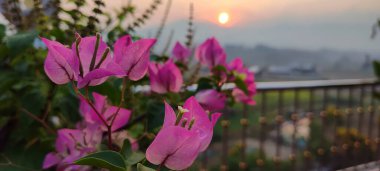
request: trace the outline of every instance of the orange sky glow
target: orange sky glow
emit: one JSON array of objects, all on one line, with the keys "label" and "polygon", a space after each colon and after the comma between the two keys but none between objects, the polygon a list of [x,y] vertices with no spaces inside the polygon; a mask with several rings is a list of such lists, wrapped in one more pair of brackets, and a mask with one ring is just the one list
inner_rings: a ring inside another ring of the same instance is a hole
[{"label": "orange sky glow", "polygon": [[[349,49],[353,48],[364,49],[379,50],[378,45],[380,38],[374,41],[369,38],[371,27],[380,16],[380,0],[172,0],[172,7],[166,24],[170,33],[170,26],[175,26],[176,34],[180,39],[185,33],[179,30],[186,30],[189,13],[189,4],[194,3],[194,14],[196,33],[199,40],[206,36],[214,36],[220,39],[221,43],[239,43],[243,45],[253,46],[262,43],[280,47],[297,47],[315,49],[326,47]],[[145,36],[151,36],[162,20],[162,18],[167,0],[161,0],[164,2],[158,9],[145,26],[137,30]],[[150,5],[153,0],[132,0],[132,3],[136,5],[136,16],[138,16]],[[112,10],[117,9],[127,4],[128,0],[105,0],[108,6]],[[221,12],[227,12],[229,15],[229,21],[225,24],[219,23],[218,17]]]}]

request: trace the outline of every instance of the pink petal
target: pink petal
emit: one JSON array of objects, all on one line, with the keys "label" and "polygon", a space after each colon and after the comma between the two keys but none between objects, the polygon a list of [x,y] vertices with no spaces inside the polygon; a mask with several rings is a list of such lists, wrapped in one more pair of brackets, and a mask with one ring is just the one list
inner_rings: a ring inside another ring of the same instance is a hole
[{"label": "pink petal", "polygon": [[198,135],[192,135],[184,142],[178,150],[168,158],[167,159],[165,163],[165,166],[173,170],[183,170],[191,166],[197,157],[199,153],[200,145],[201,142],[199,138],[195,137]]},{"label": "pink petal", "polygon": [[[96,40],[96,36],[89,36],[91,37],[87,37],[81,38],[81,41],[79,45],[79,49],[80,61],[82,65],[83,69],[83,76],[86,76],[90,71],[90,67],[93,56],[93,55],[95,48]],[[97,53],[94,67],[95,66],[100,62],[103,54],[107,47],[108,47],[106,43],[100,37],[100,40]],[[105,68],[107,65],[112,59],[110,53],[109,53],[104,61],[101,65],[100,68]],[[76,54],[76,48],[75,41],[72,45],[72,53],[74,53],[75,57],[78,58]]]},{"label": "pink petal", "polygon": [[196,59],[202,64],[206,65],[210,68],[211,68],[218,65],[225,65],[226,59],[226,54],[224,50],[219,43],[215,38],[209,38],[196,49]]},{"label": "pink petal", "polygon": [[198,128],[205,131],[207,130],[208,132],[212,126],[207,113],[204,110],[197,101],[194,96],[192,96],[186,100],[183,107],[189,110],[189,112],[186,112],[183,116],[183,118],[188,118],[186,119],[191,120],[193,117],[195,120],[195,124],[194,122],[193,128]]},{"label": "pink petal", "polygon": [[106,69],[114,73],[115,76],[120,78],[126,76],[126,74],[121,66],[113,61],[111,61],[107,64]]},{"label": "pink petal", "polygon": [[132,39],[130,35],[126,35],[121,37],[114,43],[114,60],[118,62],[120,62],[122,61],[127,48],[127,47],[133,43]]},{"label": "pink petal", "polygon": [[[131,115],[131,111],[123,108],[120,108],[119,112],[118,113],[117,117],[116,117],[111,129],[113,131],[115,131],[127,124]],[[115,114],[118,108],[117,106],[112,106],[107,109],[107,110],[104,114],[105,118],[109,119],[108,123],[110,124],[111,120],[109,118],[114,114]]]},{"label": "pink petal", "polygon": [[75,67],[75,61],[73,58],[71,51],[63,45],[58,42],[47,40],[49,39],[42,38],[42,40],[46,45],[49,51],[44,63],[44,68],[45,72],[47,75],[54,83],[59,84],[65,84],[69,82],[71,80],[76,80],[76,76],[73,67]]},{"label": "pink petal", "polygon": [[42,168],[45,169],[47,169],[53,166],[58,164],[61,160],[61,158],[59,158],[55,153],[48,153],[45,157],[45,159],[44,159]]},{"label": "pink petal", "polygon": [[98,93],[94,92],[92,93],[94,100],[96,109],[97,109],[101,114],[103,110],[104,112],[107,102],[107,96],[104,96]]},{"label": "pink petal", "polygon": [[208,115],[196,100],[193,96],[192,96],[185,101],[184,108],[188,109],[190,111],[183,115],[183,118],[187,118],[188,120],[195,119],[195,122],[192,128],[193,131],[193,129],[198,132],[201,140],[201,144],[200,151],[204,151],[208,146],[211,141],[213,133],[213,125],[208,116]]},{"label": "pink petal", "polygon": [[195,95],[195,97],[200,104],[206,109],[210,111],[215,111],[223,109],[225,105],[226,99],[227,98],[225,94],[219,92],[213,89],[208,89],[210,90],[203,90],[199,92]]},{"label": "pink petal", "polygon": [[162,65],[160,65],[152,63],[149,67],[149,72],[151,83],[151,87],[152,91],[159,93],[165,93],[169,91],[172,92],[179,92],[182,86],[183,82],[183,78],[181,72],[178,68],[173,62],[172,60],[168,60],[167,62]]},{"label": "pink petal", "polygon": [[190,53],[191,53],[189,49],[183,46],[181,43],[177,42],[176,43],[172,51],[172,53],[173,57],[179,61],[180,61],[184,63],[186,63],[187,62],[189,57],[190,57]]},{"label": "pink petal", "polygon": [[[198,153],[199,141],[197,137],[197,133],[178,126],[167,126],[169,127],[162,128],[155,138],[146,151],[146,157],[148,161],[156,165],[159,165],[163,163],[170,169],[180,170],[187,167],[192,164]],[[178,158],[182,161],[177,161]]]},{"label": "pink petal", "polygon": [[216,123],[222,114],[220,113],[213,113],[211,116],[211,121],[213,125],[214,127]]},{"label": "pink petal", "polygon": [[149,71],[150,87],[152,91],[158,93],[162,94],[167,92],[166,86],[165,88],[164,86],[166,85],[163,85],[159,78],[158,73],[158,64],[152,63],[149,66]]},{"label": "pink petal", "polygon": [[175,124],[176,119],[176,115],[173,109],[169,104],[165,102],[165,115],[163,127],[172,126],[176,125]]},{"label": "pink petal", "polygon": [[[80,112],[81,112],[85,120],[88,124],[94,124],[103,125],[103,123],[99,117],[90,105],[83,99],[84,100],[81,100],[80,108]],[[92,93],[94,100],[94,105],[97,111],[101,114],[102,114],[106,111],[107,103],[107,97],[102,95],[95,92]]]},{"label": "pink petal", "polygon": [[79,76],[78,83],[77,87],[80,89],[86,86],[94,86],[99,85],[105,82],[109,76],[115,75],[116,74],[106,69],[100,68],[92,71],[87,74],[86,74],[84,78],[80,78]]},{"label": "pink petal", "polygon": [[150,55],[149,54],[150,49],[154,44],[157,41],[154,39],[142,39],[135,42],[131,44],[128,43],[129,41],[127,37],[125,37],[115,43],[117,47],[115,55],[115,62],[121,65],[121,66],[125,71],[127,75],[130,79],[135,81],[141,79],[146,73],[147,72]]},{"label": "pink petal", "polygon": [[183,78],[181,72],[177,66],[170,60],[169,59],[169,64],[167,65],[171,66],[167,68],[172,72],[169,72],[170,80],[170,91],[173,92],[179,92],[182,86],[183,82]]},{"label": "pink petal", "polygon": [[232,90],[232,94],[236,101],[239,102],[246,103],[244,104],[251,105],[255,105],[255,101],[253,100],[253,96],[249,96],[244,92],[241,90],[237,88],[235,88]]},{"label": "pink petal", "polygon": [[76,142],[74,141],[78,141],[81,140],[82,134],[80,130],[73,129],[69,129],[63,128],[65,129],[59,129],[57,133],[58,133],[58,136],[56,140],[55,145],[57,152],[62,153],[60,152],[64,152],[68,149],[72,149],[75,148]]},{"label": "pink petal", "polygon": [[140,80],[140,79],[146,75],[148,68],[150,57],[149,53],[148,52],[142,56],[138,62],[134,65],[133,66],[127,73],[128,78],[134,81]]},{"label": "pink petal", "polygon": [[234,58],[230,63],[229,62],[228,68],[230,71],[234,70],[241,71],[243,71],[241,70],[245,68],[244,67],[243,60],[239,57]]}]

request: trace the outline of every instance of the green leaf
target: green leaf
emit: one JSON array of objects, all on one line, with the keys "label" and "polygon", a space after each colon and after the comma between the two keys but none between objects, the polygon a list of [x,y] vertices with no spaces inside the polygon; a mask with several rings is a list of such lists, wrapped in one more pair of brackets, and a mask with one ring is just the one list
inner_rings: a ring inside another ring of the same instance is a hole
[{"label": "green leaf", "polygon": [[154,169],[147,167],[139,163],[137,165],[137,171],[156,171]]},{"label": "green leaf", "polygon": [[0,40],[1,40],[5,37],[6,33],[6,29],[5,25],[1,24],[0,25]]},{"label": "green leaf", "polygon": [[197,90],[198,91],[206,89],[212,89],[213,87],[213,81],[211,79],[203,77],[204,78],[200,78],[198,81],[198,85]]},{"label": "green leaf", "polygon": [[236,78],[234,82],[237,88],[241,89],[243,92],[247,94],[248,92],[248,91],[247,87],[245,83],[241,78],[237,77]]},{"label": "green leaf", "polygon": [[131,144],[129,140],[130,139],[125,139],[123,143],[122,149],[121,149],[120,153],[126,160],[130,155],[131,157],[132,152],[131,148]]},{"label": "green leaf", "polygon": [[221,65],[216,65],[218,66],[213,67],[213,71],[220,71],[227,72],[227,71],[226,67]]},{"label": "green leaf", "polygon": [[7,47],[11,49],[12,54],[17,54],[21,52],[32,45],[34,40],[37,36],[37,32],[33,31],[31,31],[29,32],[20,33],[10,36],[6,37],[5,40]]},{"label": "green leaf", "polygon": [[83,165],[94,166],[96,167],[109,169],[111,171],[124,171],[126,170],[126,166],[123,158],[120,154],[114,151],[106,150],[108,151],[103,151],[91,154],[84,157],[74,162],[78,165]]},{"label": "green leaf", "polygon": [[126,165],[134,165],[136,164],[145,158],[145,157],[144,153],[140,152],[135,152],[131,154],[126,161]]},{"label": "green leaf", "polygon": [[380,62],[378,61],[373,61],[373,65],[374,71],[376,76],[380,79]]}]

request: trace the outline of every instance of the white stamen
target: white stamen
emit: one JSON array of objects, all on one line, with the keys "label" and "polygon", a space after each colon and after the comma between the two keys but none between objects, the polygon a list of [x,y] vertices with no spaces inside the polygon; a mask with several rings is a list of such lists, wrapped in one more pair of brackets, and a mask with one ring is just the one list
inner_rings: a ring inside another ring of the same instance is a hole
[{"label": "white stamen", "polygon": [[189,110],[185,108],[181,107],[183,106],[178,106],[178,109],[180,113],[184,113],[189,112]]}]

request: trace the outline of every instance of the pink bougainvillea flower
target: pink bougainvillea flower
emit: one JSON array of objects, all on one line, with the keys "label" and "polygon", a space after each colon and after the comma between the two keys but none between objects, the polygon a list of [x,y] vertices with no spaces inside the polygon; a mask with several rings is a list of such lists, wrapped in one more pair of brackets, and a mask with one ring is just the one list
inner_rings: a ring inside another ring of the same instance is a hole
[{"label": "pink bougainvillea flower", "polygon": [[[96,109],[108,123],[106,124],[111,124],[111,117],[113,117],[116,112],[118,108],[118,106],[112,106],[108,104],[107,103],[107,97],[94,92],[93,94],[95,107]],[[96,113],[87,102],[83,99],[81,99],[80,106],[80,112],[84,118],[86,122],[87,123],[92,124],[96,124],[101,125],[101,127],[103,131],[107,131],[107,128],[103,123]],[[116,118],[111,128],[112,132],[117,130],[126,124],[129,120],[131,113],[131,111],[127,109],[121,108],[120,109]]]},{"label": "pink bougainvillea flower", "polygon": [[130,36],[127,35],[120,38],[115,42],[114,47],[114,61],[121,66],[125,73],[128,78],[134,81],[140,80],[146,73],[148,68],[150,56],[150,51],[151,47],[156,43],[156,39],[141,39],[135,42],[133,42]]},{"label": "pink bougainvillea flower", "polygon": [[245,72],[246,69],[245,69],[243,60],[239,57],[237,57],[233,59],[228,65],[228,70],[233,71],[241,72]]},{"label": "pink bougainvillea flower", "polygon": [[178,67],[174,64],[172,60],[168,60],[166,63],[162,64],[154,63],[150,63],[149,68],[149,75],[151,87],[151,90],[157,93],[161,93],[161,94],[169,92],[179,92],[183,83],[183,78],[181,73]]},{"label": "pink bougainvillea flower", "polygon": [[100,36],[91,36],[87,37],[81,38],[78,48],[78,53],[76,47],[76,43],[73,43],[72,48],[73,53],[75,57],[80,60],[80,68],[76,71],[79,73],[78,82],[78,88],[82,88],[86,86],[93,86],[101,84],[106,81],[109,76],[122,76],[126,74],[121,70],[119,65],[113,62],[112,57],[107,45]]},{"label": "pink bougainvillea flower", "polygon": [[140,148],[139,147],[138,140],[134,138],[129,133],[127,130],[121,130],[123,131],[119,131],[112,134],[112,139],[114,144],[118,145],[120,148],[121,149],[124,143],[124,140],[128,139],[131,145],[131,150],[136,151]]},{"label": "pink bougainvillea flower", "polygon": [[72,54],[71,50],[58,42],[49,40],[45,38],[41,38],[42,40],[45,44],[48,49],[48,53],[44,63],[44,68],[45,72],[47,75],[54,83],[59,84],[65,84],[71,81],[72,80],[77,80],[77,76],[75,72],[75,70],[79,65],[78,59],[75,58]]},{"label": "pink bougainvillea flower", "polygon": [[214,126],[221,114],[217,113],[211,115],[211,119],[210,121],[209,116],[195,99],[194,97],[190,97],[184,104],[184,111],[180,111],[180,114],[176,117],[175,113],[171,106],[165,103],[165,114],[164,123],[162,128],[146,151],[146,157],[149,162],[158,165],[164,165],[170,169],[177,170],[181,170],[190,167],[200,152],[206,150],[211,141]]},{"label": "pink bougainvillea flower", "polygon": [[254,73],[250,71],[246,68],[244,67],[243,62],[241,58],[235,58],[235,59],[231,61],[228,65],[228,69],[232,72],[234,76],[233,76],[232,80],[236,79],[236,77],[238,77],[244,81],[246,88],[246,92],[238,88],[237,87],[233,89],[232,94],[235,99],[237,102],[241,102],[250,105],[255,105],[255,100],[254,102],[253,97],[256,93],[256,87],[255,82]]},{"label": "pink bougainvillea flower", "polygon": [[99,147],[101,143],[102,136],[101,131],[97,125],[90,125],[83,129],[62,129],[58,130],[58,134],[55,145],[55,152],[48,153],[45,157],[43,164],[43,169],[46,169],[56,165],[58,170],[66,171],[77,170],[90,170],[90,167],[84,166],[72,165],[74,161],[75,161],[88,154],[95,152]]},{"label": "pink bougainvillea flower", "polygon": [[182,45],[181,43],[177,42],[176,43],[172,51],[172,57],[178,61],[182,63],[187,63],[191,54],[191,53],[190,49],[187,48]]},{"label": "pink bougainvillea flower", "polygon": [[213,128],[221,115],[221,113],[214,113],[209,116],[208,112],[205,111],[193,96],[192,96],[185,101],[183,108],[184,108],[190,111],[189,112],[185,112],[181,120],[186,119],[190,122],[193,118],[195,121],[194,125],[192,126],[192,130],[194,130],[199,133],[201,140],[201,146],[200,151],[202,152],[207,149],[207,148],[211,141],[213,133]]},{"label": "pink bougainvillea flower", "polygon": [[195,96],[195,97],[204,109],[211,111],[217,111],[222,109],[225,107],[226,99],[227,99],[226,95],[217,91],[213,89],[208,89],[210,90],[203,90],[198,92]]},{"label": "pink bougainvillea flower", "polygon": [[195,56],[198,61],[202,64],[206,65],[210,68],[212,68],[218,65],[225,65],[226,63],[226,54],[224,50],[219,43],[215,38],[209,38],[196,49]]}]

